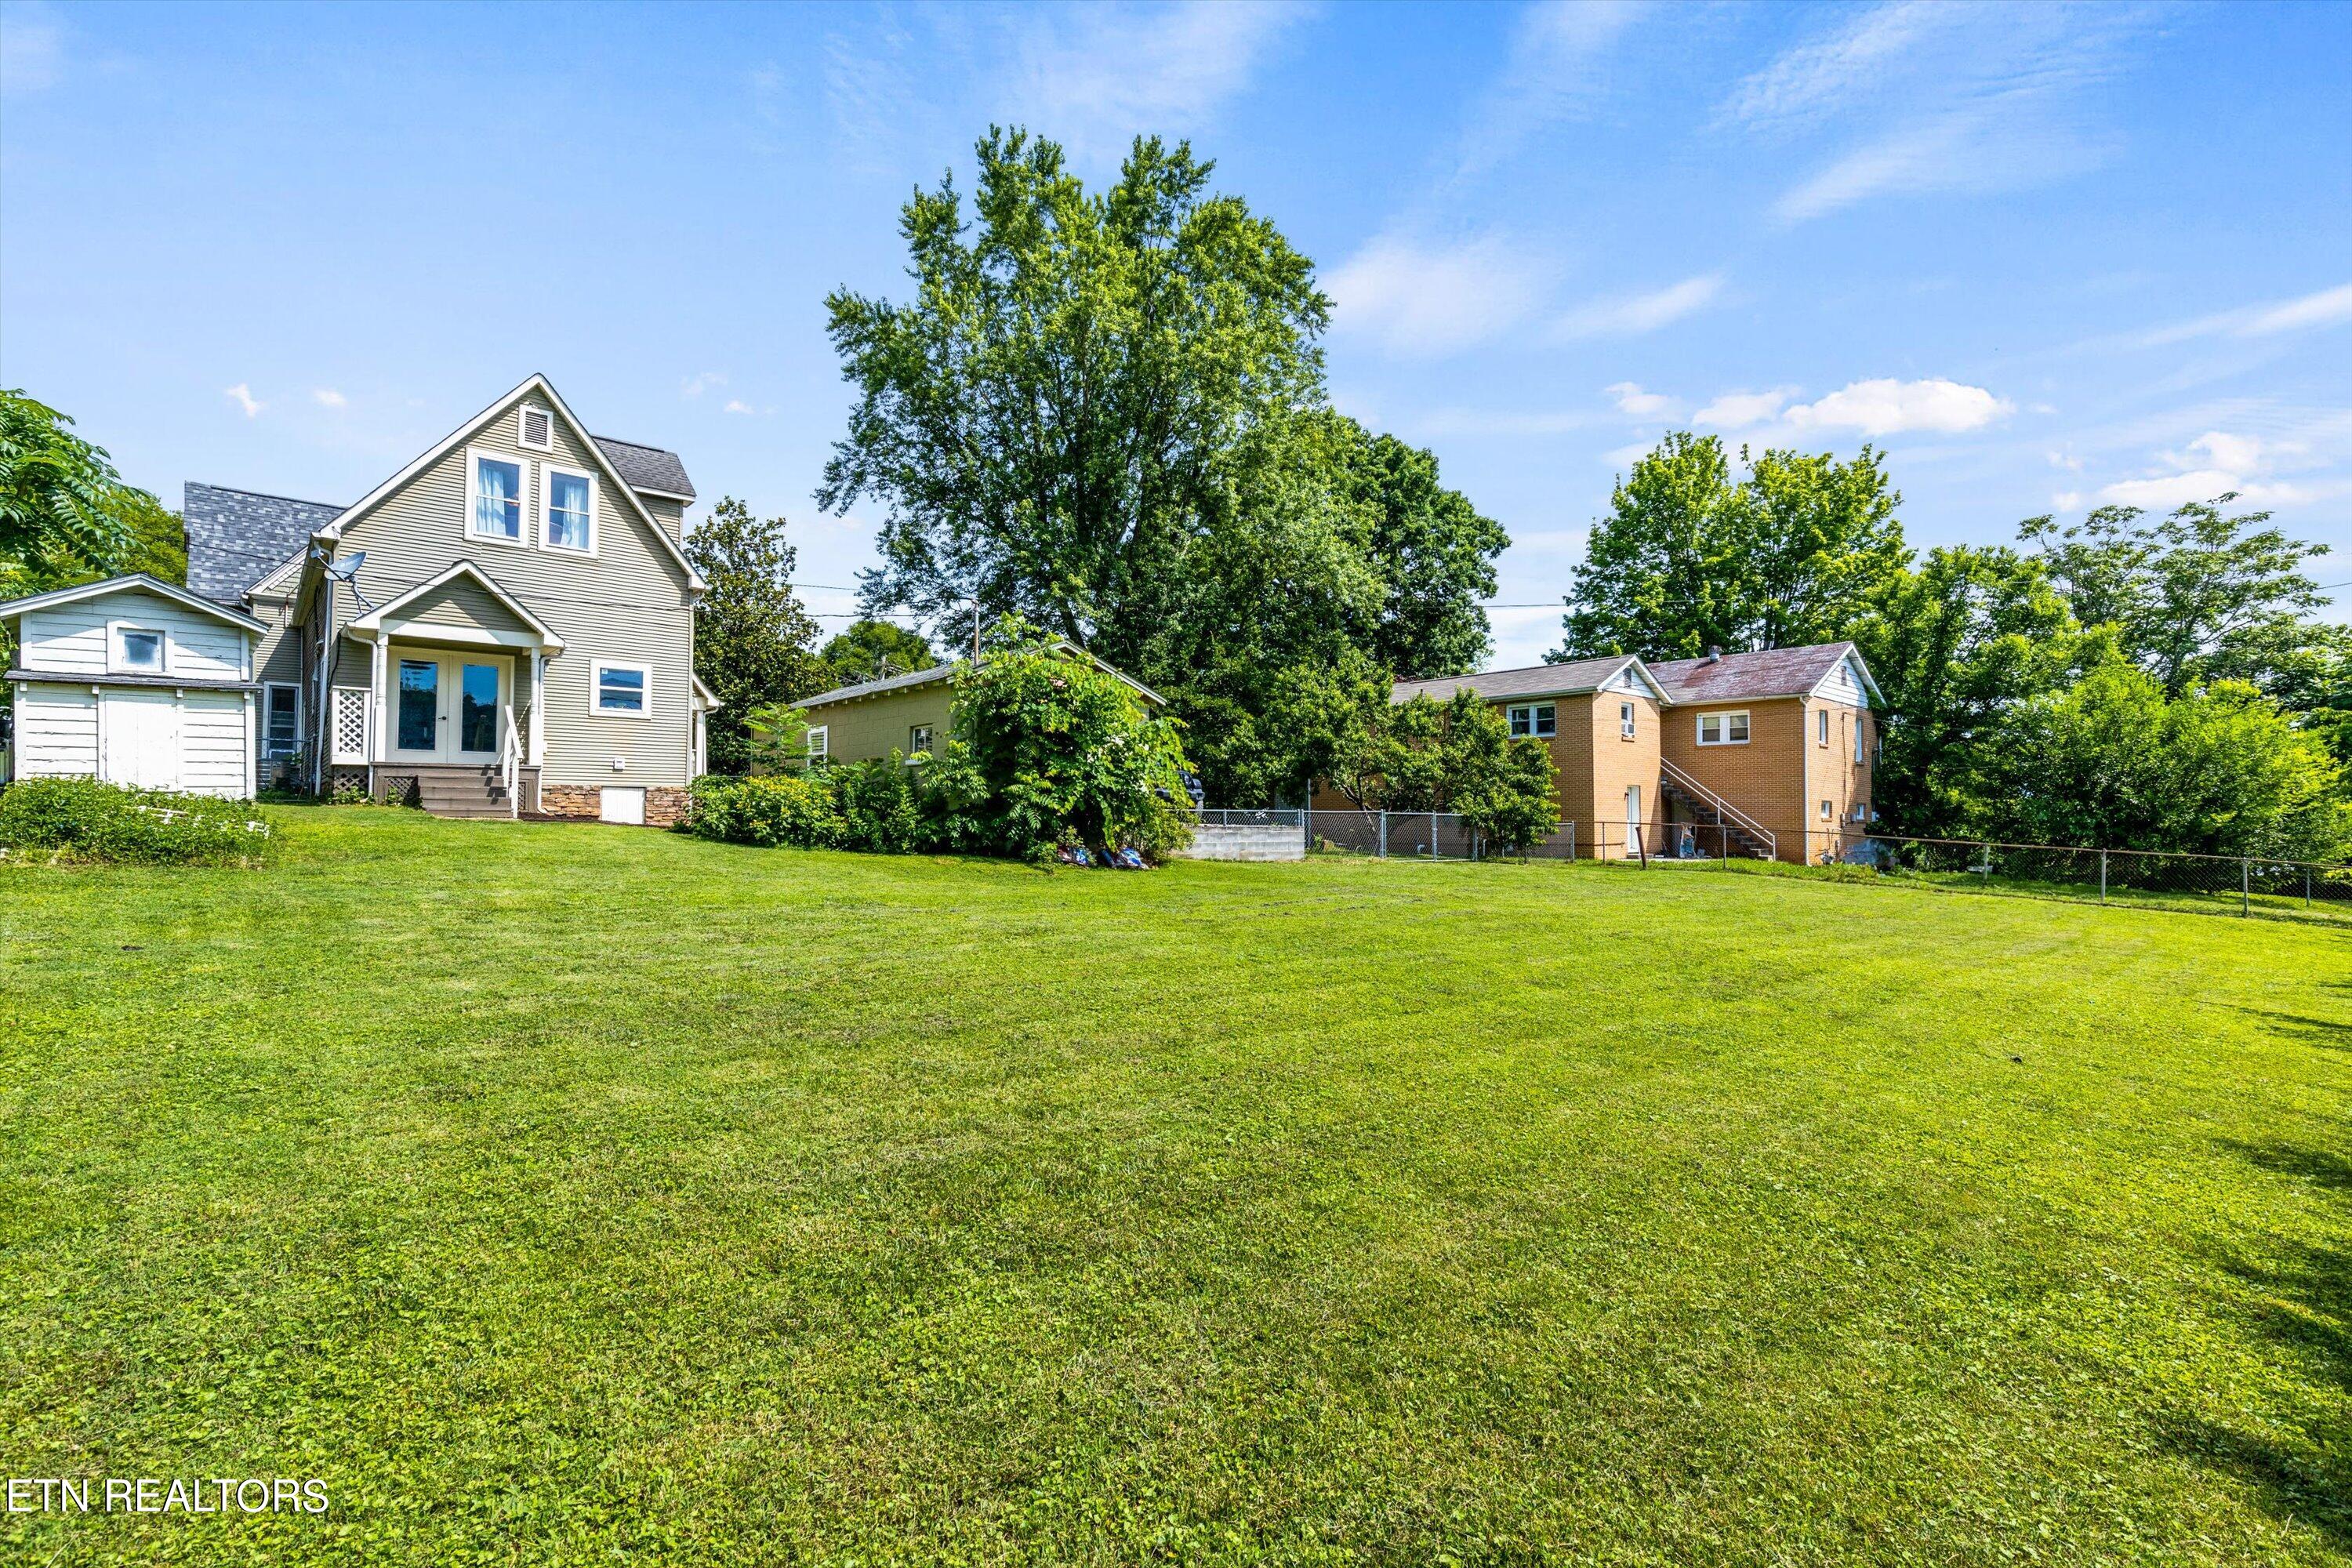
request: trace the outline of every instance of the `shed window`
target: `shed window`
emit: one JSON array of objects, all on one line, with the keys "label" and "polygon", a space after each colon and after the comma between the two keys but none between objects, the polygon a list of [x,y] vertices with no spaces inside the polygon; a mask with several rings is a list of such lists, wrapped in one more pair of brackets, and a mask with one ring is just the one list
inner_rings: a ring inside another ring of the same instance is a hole
[{"label": "shed window", "polygon": [[933,740],[933,726],[927,724],[918,724],[910,727],[908,752],[910,759],[930,752]]},{"label": "shed window", "polygon": [[1510,705],[1507,710],[1509,732],[1514,737],[1549,737],[1556,734],[1556,706],[1550,703]]},{"label": "shed window", "polygon": [[829,726],[820,725],[811,727],[806,732],[807,755],[811,762],[824,761],[829,757]]},{"label": "shed window", "polygon": [[1749,714],[1743,711],[1703,713],[1696,717],[1696,743],[1703,746],[1748,743],[1749,738]]},{"label": "shed window", "polygon": [[159,630],[118,626],[114,635],[115,669],[127,672],[161,673],[164,668],[164,634]]}]

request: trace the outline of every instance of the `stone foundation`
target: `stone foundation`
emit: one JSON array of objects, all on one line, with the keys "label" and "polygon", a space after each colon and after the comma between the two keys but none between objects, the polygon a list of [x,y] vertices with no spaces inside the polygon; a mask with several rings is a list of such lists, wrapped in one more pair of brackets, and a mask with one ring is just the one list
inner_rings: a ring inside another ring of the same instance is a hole
[{"label": "stone foundation", "polygon": [[[539,813],[550,818],[593,821],[601,819],[602,785],[541,784],[539,792]],[[645,786],[645,822],[646,826],[667,828],[686,818],[689,805],[689,791],[680,786]]]}]

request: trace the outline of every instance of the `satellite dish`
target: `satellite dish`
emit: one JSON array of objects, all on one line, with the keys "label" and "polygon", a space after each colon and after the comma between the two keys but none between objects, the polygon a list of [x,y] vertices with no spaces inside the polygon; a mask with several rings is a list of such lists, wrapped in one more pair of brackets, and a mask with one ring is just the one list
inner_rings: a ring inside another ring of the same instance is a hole
[{"label": "satellite dish", "polygon": [[366,559],[366,552],[361,551],[330,563],[326,569],[327,575],[341,581],[350,582]]}]

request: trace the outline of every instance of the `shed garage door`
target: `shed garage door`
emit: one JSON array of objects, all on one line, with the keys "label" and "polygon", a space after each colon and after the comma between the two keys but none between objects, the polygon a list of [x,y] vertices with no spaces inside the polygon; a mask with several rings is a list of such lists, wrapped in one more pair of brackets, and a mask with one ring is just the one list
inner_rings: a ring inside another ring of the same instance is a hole
[{"label": "shed garage door", "polygon": [[144,788],[172,789],[238,798],[248,794],[247,698],[236,691],[131,689],[111,689],[99,694],[98,775],[108,782]]}]

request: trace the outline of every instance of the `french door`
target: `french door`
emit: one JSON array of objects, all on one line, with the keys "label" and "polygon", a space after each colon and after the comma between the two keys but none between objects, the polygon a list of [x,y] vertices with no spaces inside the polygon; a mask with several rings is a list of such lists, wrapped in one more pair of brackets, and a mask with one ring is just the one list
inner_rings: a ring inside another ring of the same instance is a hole
[{"label": "french door", "polygon": [[511,702],[512,661],[503,657],[394,648],[388,672],[391,688],[387,700],[392,756],[395,761],[490,763],[499,758]]}]

